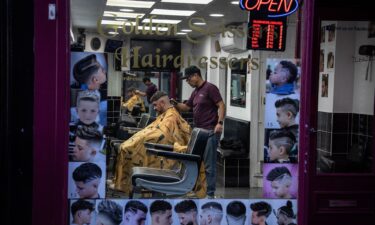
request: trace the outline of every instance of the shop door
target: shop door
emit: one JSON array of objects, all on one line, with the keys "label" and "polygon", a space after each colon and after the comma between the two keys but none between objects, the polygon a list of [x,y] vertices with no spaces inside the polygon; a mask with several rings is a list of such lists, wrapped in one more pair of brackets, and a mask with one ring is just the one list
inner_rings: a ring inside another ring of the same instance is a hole
[{"label": "shop door", "polygon": [[304,82],[306,92],[303,96],[303,110],[305,114],[301,120],[306,122],[301,131],[302,146],[307,152],[302,156],[305,160],[300,171],[304,171],[300,186],[308,195],[300,197],[306,201],[304,219],[305,224],[373,224],[375,217],[375,190],[374,133],[375,129],[374,109],[375,71],[374,67],[375,41],[375,23],[374,15],[367,11],[369,7],[356,5],[337,6],[333,4],[317,2],[312,42],[313,56],[310,67],[311,74],[310,79]]}]

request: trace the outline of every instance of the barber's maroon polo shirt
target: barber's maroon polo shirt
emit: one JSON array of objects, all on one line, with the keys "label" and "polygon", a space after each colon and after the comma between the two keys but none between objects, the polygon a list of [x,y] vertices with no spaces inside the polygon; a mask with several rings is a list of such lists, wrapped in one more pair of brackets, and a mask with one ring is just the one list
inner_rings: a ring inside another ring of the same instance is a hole
[{"label": "barber's maroon polo shirt", "polygon": [[209,129],[212,130],[216,125],[218,121],[218,107],[215,105],[219,102],[223,100],[218,89],[216,86],[206,81],[198,88],[195,88],[190,98],[186,104],[193,109],[195,126],[199,128]]},{"label": "barber's maroon polo shirt", "polygon": [[148,87],[147,85],[146,94],[148,103],[151,103],[150,100],[153,95],[157,92],[157,88],[155,84],[151,83]]}]

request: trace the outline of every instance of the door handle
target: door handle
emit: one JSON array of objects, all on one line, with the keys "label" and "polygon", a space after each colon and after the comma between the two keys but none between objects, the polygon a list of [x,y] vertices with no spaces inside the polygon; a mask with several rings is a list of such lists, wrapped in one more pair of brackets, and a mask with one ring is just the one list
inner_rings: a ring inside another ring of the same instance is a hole
[{"label": "door handle", "polygon": [[311,134],[316,133],[317,133],[317,130],[314,128],[310,128],[309,131]]}]

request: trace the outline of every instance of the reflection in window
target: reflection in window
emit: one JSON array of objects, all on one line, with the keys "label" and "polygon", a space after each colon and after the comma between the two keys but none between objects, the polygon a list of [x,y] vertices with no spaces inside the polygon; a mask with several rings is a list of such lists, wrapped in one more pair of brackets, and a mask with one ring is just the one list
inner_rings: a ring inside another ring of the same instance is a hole
[{"label": "reflection in window", "polygon": [[242,63],[242,67],[240,61],[238,61],[234,63],[233,64],[231,72],[231,105],[234,106],[242,107],[246,108],[246,63]]},{"label": "reflection in window", "polygon": [[375,38],[371,36],[369,27],[372,22],[360,21],[322,21],[320,46],[321,58],[327,59],[326,63],[321,61],[319,79],[317,135],[317,173],[367,173],[371,172],[373,160],[372,148],[373,132],[374,106],[375,70],[369,69],[373,63],[373,58],[375,52],[363,51],[364,46],[375,46]]}]

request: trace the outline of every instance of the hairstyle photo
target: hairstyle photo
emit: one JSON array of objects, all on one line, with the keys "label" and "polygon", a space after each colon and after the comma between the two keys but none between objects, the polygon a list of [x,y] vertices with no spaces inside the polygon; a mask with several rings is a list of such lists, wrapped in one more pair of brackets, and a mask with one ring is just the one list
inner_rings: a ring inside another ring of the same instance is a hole
[{"label": "hairstyle photo", "polygon": [[83,197],[77,192],[81,187],[77,187],[76,181],[83,185],[90,185],[94,181],[99,181],[98,186],[94,188],[90,187],[84,187],[84,191],[88,191],[92,192],[95,188],[100,199],[101,198],[105,197],[105,188],[106,172],[105,174],[106,169],[105,162],[97,162],[93,163],[87,162],[69,162],[68,171],[68,198],[70,199],[75,198],[79,198]]},{"label": "hairstyle photo", "polygon": [[328,83],[328,74],[322,74],[321,85],[321,97],[328,97],[328,92],[329,88]]},{"label": "hairstyle photo", "polygon": [[335,24],[331,24],[331,25],[326,26],[326,30],[328,31],[328,42],[332,42],[335,41],[336,30],[336,26]]},{"label": "hairstyle photo", "polygon": [[327,56],[327,68],[329,69],[333,69],[334,67],[334,54],[333,52],[329,52]]},{"label": "hairstyle photo", "polygon": [[324,70],[324,51],[322,48],[320,51],[319,66],[319,72],[323,72]]},{"label": "hairstyle photo", "polygon": [[296,198],[298,190],[297,186],[298,184],[298,164],[282,163],[283,164],[267,163],[263,164],[263,175],[264,173],[263,182],[263,198]]}]

